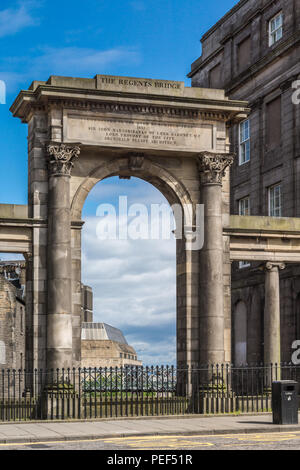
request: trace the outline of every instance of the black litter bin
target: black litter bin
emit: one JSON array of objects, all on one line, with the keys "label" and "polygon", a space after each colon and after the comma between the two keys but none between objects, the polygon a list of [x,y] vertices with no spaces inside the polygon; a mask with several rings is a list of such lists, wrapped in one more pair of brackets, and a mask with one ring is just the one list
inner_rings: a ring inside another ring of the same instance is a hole
[{"label": "black litter bin", "polygon": [[273,420],[273,424],[298,424],[298,383],[294,381],[283,380],[281,381],[276,381],[272,383],[272,402]]}]

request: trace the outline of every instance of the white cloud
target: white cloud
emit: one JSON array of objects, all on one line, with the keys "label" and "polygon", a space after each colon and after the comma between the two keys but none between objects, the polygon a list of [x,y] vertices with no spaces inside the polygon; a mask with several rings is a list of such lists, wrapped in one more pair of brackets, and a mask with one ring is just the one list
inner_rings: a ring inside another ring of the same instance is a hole
[{"label": "white cloud", "polygon": [[69,76],[74,76],[74,73],[88,73],[89,75],[94,75],[97,73],[101,73],[102,68],[111,65],[112,63],[127,62],[132,63],[137,61],[139,56],[136,50],[122,47],[105,50],[101,50],[86,48],[75,47],[55,48],[41,48],[42,54],[33,60],[33,65],[36,70],[41,72],[46,69],[51,70],[51,74],[66,74]]},{"label": "white cloud", "polygon": [[[82,266],[83,282],[93,287],[94,295],[94,321],[102,321],[122,329],[129,343],[135,347],[144,364],[175,364],[176,282],[176,243],[174,239],[166,240],[98,240],[96,233],[96,229],[99,218],[95,217],[86,217],[83,232],[83,247]],[[133,186],[128,189],[133,199],[134,193],[140,201],[149,201],[153,196],[158,203],[164,202],[164,198],[154,187],[141,181],[136,187],[133,180]],[[111,179],[112,184],[105,182],[99,184],[88,197],[87,204],[103,197],[104,193],[106,199],[116,198],[123,188]]]},{"label": "white cloud", "polygon": [[175,336],[166,336],[164,340],[158,341],[153,341],[145,342],[139,341],[135,335],[131,335],[127,335],[127,339],[132,346],[134,347],[138,354],[138,357],[142,358],[144,365],[154,366],[158,365],[176,365],[176,341]]},{"label": "white cloud", "polygon": [[[130,64],[137,63],[140,59],[139,52],[133,48],[126,48],[122,47],[105,50],[100,50],[88,48],[74,47],[64,47],[60,48],[46,47],[41,47],[32,53],[36,55],[30,55],[23,57],[3,57],[0,63],[0,79],[5,81],[9,92],[15,91],[20,85],[28,87],[33,80],[44,80],[48,79],[50,75],[58,75],[92,77],[97,74],[102,72],[110,66],[123,63]],[[24,70],[20,74],[18,70]]]},{"label": "white cloud", "polygon": [[31,9],[37,3],[30,1],[22,1],[17,8],[11,8],[0,11],[0,37],[2,37],[15,34],[27,27],[32,26],[38,23],[38,20],[32,16]]}]

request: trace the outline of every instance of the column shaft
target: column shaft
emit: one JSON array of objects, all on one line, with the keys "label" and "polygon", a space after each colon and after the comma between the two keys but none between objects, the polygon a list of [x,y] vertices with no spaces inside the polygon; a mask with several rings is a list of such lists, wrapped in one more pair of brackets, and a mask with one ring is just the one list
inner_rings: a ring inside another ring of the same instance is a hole
[{"label": "column shaft", "polygon": [[219,363],[224,363],[224,308],[223,275],[223,241],[222,218],[222,189],[220,185],[216,184],[202,185],[202,201],[205,207],[204,228],[204,245],[200,253],[200,286],[201,290],[200,294],[201,298],[200,323],[200,364]]},{"label": "column shaft", "polygon": [[271,383],[274,379],[280,379],[280,368],[277,366],[277,376],[276,373],[276,369],[274,368],[274,364],[280,365],[281,359],[280,330],[280,294],[279,273],[279,269],[284,269],[284,263],[266,263],[265,276],[265,297],[264,320],[264,362],[266,366],[273,364],[272,372],[267,374],[267,386],[270,387]]},{"label": "column shaft", "polygon": [[224,345],[224,287],[223,270],[224,258],[223,253],[224,249],[223,244],[223,226],[222,215],[223,211],[222,192],[222,179],[225,175],[226,168],[230,166],[233,162],[233,154],[218,154],[207,152],[203,152],[200,156],[199,162],[201,181],[201,199],[204,206],[204,245],[200,253],[200,350],[200,364],[224,363],[225,358]]},{"label": "column shaft", "polygon": [[71,241],[70,218],[70,209],[69,190],[70,192],[69,176],[56,175],[49,178],[48,246],[48,305],[47,328],[47,368],[61,368],[72,367],[72,312],[71,289]]},{"label": "column shaft", "polygon": [[49,162],[48,239],[48,301],[47,324],[47,369],[59,369],[72,367],[72,281],[71,244],[70,188],[70,176],[74,158],[79,156],[80,150],[77,146],[54,143],[48,146]]}]

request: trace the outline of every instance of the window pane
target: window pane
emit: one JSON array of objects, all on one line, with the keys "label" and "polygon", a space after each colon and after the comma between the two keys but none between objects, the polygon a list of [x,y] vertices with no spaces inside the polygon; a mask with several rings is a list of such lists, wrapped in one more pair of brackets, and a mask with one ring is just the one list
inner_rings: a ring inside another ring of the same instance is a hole
[{"label": "window pane", "polygon": [[280,217],[281,215],[281,185],[277,185],[269,189],[269,215],[273,217]]},{"label": "window pane", "polygon": [[244,140],[243,123],[242,125],[241,123],[240,128],[240,142],[243,142]]},{"label": "window pane", "polygon": [[282,12],[275,17],[270,20],[269,25],[269,45],[272,45],[277,41],[282,38],[283,34],[283,17]]},{"label": "window pane", "polygon": [[244,163],[245,161],[245,146],[243,143],[241,146],[241,158],[240,156],[241,163]]},{"label": "window pane", "polygon": [[250,141],[248,140],[245,144],[245,161],[249,161],[250,159]]},{"label": "window pane", "polygon": [[245,216],[250,215],[250,199],[251,198],[247,197],[240,200],[239,201],[239,215]]},{"label": "window pane", "polygon": [[239,129],[240,139],[239,137],[240,142],[239,159],[239,163],[241,164],[246,162],[250,160],[250,121],[248,120],[241,123]]}]

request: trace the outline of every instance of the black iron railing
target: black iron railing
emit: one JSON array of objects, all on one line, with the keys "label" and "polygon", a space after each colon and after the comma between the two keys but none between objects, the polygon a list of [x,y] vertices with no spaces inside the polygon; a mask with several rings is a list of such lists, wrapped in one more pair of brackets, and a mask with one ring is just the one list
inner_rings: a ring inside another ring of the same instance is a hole
[{"label": "black iron railing", "polygon": [[0,370],[0,421],[55,419],[79,419],[142,416],[156,416],[213,413],[260,412],[271,410],[271,382],[280,379],[289,379],[300,381],[300,366],[288,364],[276,364],[235,367],[227,364],[176,368],[172,366],[129,366],[118,368],[89,368],[46,370]]}]

